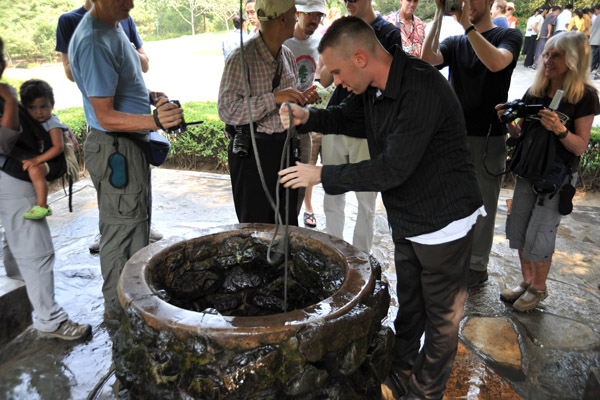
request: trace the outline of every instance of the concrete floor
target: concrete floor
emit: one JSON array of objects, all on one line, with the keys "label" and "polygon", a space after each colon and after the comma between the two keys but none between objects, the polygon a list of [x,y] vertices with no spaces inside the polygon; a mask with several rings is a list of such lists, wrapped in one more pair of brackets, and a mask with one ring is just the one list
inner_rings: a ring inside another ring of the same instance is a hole
[{"label": "concrete floor", "polygon": [[[488,284],[470,291],[461,328],[461,344],[446,393],[446,399],[517,399],[582,399],[590,369],[600,366],[600,290],[596,287],[600,280],[600,202],[579,197],[574,213],[564,218],[559,231],[554,262],[549,281],[550,295],[538,310],[521,315],[499,300],[498,293],[505,285],[519,282],[518,260],[514,251],[509,249],[503,233],[506,211],[505,200],[511,197],[511,191],[502,190]],[[61,191],[50,197],[54,215],[49,218],[57,256],[55,270],[57,299],[74,320],[92,324],[94,336],[83,342],[67,343],[52,339],[43,339],[31,328],[0,350],[0,399],[114,399],[110,369],[112,361],[109,327],[102,322],[103,311],[99,257],[89,253],[87,246],[97,233],[97,207],[95,191],[87,178],[76,184],[73,200],[74,213],[68,213],[67,199]],[[153,171],[154,226],[167,237],[193,238],[204,228],[236,223],[228,176],[158,168]],[[385,276],[394,289],[393,248],[383,207],[378,199],[373,254],[384,262]],[[319,185],[314,189],[313,204],[318,222],[318,229],[324,231],[323,190]],[[347,211],[349,224],[344,237],[351,240],[357,207],[354,194],[347,194]],[[390,311],[390,321],[397,308],[393,306]],[[5,275],[2,266],[0,276]]]}]

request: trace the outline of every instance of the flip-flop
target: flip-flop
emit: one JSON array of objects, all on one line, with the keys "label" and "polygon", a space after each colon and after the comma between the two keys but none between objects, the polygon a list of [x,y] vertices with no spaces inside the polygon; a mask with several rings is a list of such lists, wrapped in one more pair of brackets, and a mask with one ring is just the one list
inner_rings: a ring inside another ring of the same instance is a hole
[{"label": "flip-flop", "polygon": [[315,214],[304,212],[304,222],[305,226],[311,227],[313,228],[317,226],[316,219],[314,215]]}]

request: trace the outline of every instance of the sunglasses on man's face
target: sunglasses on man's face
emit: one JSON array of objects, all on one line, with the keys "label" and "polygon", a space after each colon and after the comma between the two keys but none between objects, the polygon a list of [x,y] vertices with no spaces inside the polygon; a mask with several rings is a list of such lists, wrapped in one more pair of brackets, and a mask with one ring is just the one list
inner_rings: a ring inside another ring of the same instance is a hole
[{"label": "sunglasses on man's face", "polygon": [[348,3],[347,2],[351,3],[355,3],[359,0],[344,0],[344,3]]}]

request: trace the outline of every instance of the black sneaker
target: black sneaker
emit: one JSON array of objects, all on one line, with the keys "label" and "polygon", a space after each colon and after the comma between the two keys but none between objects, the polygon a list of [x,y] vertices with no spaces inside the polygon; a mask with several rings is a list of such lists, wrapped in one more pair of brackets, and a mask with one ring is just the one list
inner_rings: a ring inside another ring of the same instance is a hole
[{"label": "black sneaker", "polygon": [[482,284],[486,281],[488,280],[488,274],[487,270],[483,271],[478,271],[470,269],[469,271],[468,282],[467,286],[469,287],[469,288],[478,286]]}]

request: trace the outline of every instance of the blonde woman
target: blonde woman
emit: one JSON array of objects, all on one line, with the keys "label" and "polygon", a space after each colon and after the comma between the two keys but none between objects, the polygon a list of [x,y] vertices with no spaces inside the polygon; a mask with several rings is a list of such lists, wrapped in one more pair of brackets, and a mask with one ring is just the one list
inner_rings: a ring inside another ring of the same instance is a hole
[{"label": "blonde woman", "polygon": [[[518,286],[501,291],[501,299],[512,304],[515,309],[522,312],[532,310],[548,296],[546,281],[551,265],[558,225],[562,216],[569,213],[570,199],[560,189],[576,182],[579,159],[587,148],[594,116],[600,114],[600,105],[596,89],[589,81],[590,51],[587,35],[577,32],[566,32],[548,39],[541,57],[544,63],[538,67],[534,83],[528,90],[522,100],[527,104],[542,104],[546,107],[535,116],[507,124],[509,132],[512,136],[526,135],[531,124],[537,119],[554,142],[556,149],[555,160],[563,163],[570,172],[564,178],[562,185],[554,195],[540,193],[531,180],[518,176],[515,187],[512,208],[507,220],[506,233],[511,248],[518,250],[521,265],[522,281]],[[559,89],[565,93],[555,111],[548,108]],[[505,112],[499,104],[496,108],[500,117]],[[571,187],[571,198],[574,191]]]}]

